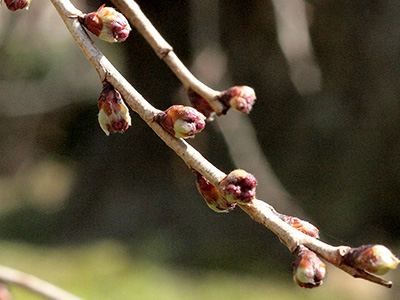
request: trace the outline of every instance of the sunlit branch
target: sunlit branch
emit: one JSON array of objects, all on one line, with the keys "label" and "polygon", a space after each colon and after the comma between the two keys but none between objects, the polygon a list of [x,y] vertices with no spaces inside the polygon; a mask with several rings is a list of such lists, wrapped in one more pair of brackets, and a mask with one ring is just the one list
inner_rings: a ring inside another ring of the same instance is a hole
[{"label": "sunlit branch", "polygon": [[[130,107],[152,128],[161,139],[183,159],[188,166],[200,173],[215,186],[227,175],[218,169],[208,161],[196,150],[183,140],[174,138],[154,121],[154,116],[160,111],[147,102],[114,67],[96,46],[81,26],[77,18],[82,13],[66,0],[51,0],[74,38],[84,54],[99,74],[101,81],[107,80],[119,91]],[[353,276],[358,277],[389,287],[392,283],[360,270],[345,263],[342,257],[351,249],[346,246],[334,247],[301,232],[283,221],[271,206],[261,200],[254,200],[246,204],[239,205],[251,218],[267,227],[278,236],[281,240],[293,253],[299,245],[304,245],[334,265],[340,268]],[[167,56],[172,53],[171,49],[162,42],[158,42],[160,37],[157,32],[156,38],[151,39],[153,44],[169,49]],[[150,29],[142,29],[150,39],[154,32],[151,25]],[[174,66],[175,73],[185,73],[178,67]],[[134,2],[130,0],[131,7],[138,7]]]}]

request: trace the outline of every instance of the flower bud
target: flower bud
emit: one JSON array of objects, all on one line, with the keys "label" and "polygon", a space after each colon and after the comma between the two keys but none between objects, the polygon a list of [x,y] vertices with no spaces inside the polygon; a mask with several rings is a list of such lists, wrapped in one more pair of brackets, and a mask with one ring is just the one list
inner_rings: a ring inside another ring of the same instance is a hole
[{"label": "flower bud", "polygon": [[196,185],[198,190],[203,197],[209,207],[214,211],[220,213],[225,213],[230,211],[234,209],[237,203],[232,203],[223,198],[214,185],[213,185],[203,176],[200,173],[196,172]]},{"label": "flower bud", "polygon": [[105,83],[102,91],[98,100],[98,105],[99,109],[98,120],[101,127],[104,132],[108,135],[111,133],[118,132],[122,133],[126,131],[131,124],[131,119],[129,111],[122,98],[119,92],[109,83]]},{"label": "flower bud", "polygon": [[251,174],[241,169],[236,169],[228,174],[219,184],[222,194],[222,196],[230,202],[236,202],[240,204],[245,204],[251,201],[255,198],[257,181],[255,177]]},{"label": "flower bud", "polygon": [[251,87],[245,86],[234,86],[227,90],[222,92],[219,99],[225,106],[230,107],[240,112],[248,114],[251,111],[256,99],[255,91]]},{"label": "flower bud", "polygon": [[[29,6],[31,2],[31,0],[4,0],[5,3],[8,9],[12,11],[15,11],[19,9],[29,9]],[[1,4],[1,0],[0,0],[0,4]]]},{"label": "flower bud", "polygon": [[308,288],[312,288],[317,287],[323,283],[323,280],[326,274],[326,265],[320,260],[316,254],[302,245],[299,245],[294,253],[296,257],[293,266],[293,277],[295,282],[301,287]]},{"label": "flower bud", "polygon": [[299,219],[300,218],[280,214],[279,217],[285,222],[294,228],[300,231],[305,234],[315,238],[319,238],[319,229],[312,224],[306,221]]},{"label": "flower bud", "polygon": [[211,121],[213,120],[215,116],[215,112],[213,109],[205,99],[200,95],[191,89],[190,88],[187,92],[188,97],[191,104],[194,108],[203,114],[206,118],[206,119]]},{"label": "flower bud", "polygon": [[399,259],[393,255],[389,249],[382,245],[364,245],[357,248],[350,249],[348,253],[344,257],[344,261],[348,264],[356,267],[363,270],[377,275],[381,275],[385,274],[392,269],[395,269],[399,263]]},{"label": "flower bud", "polygon": [[203,130],[205,126],[205,116],[192,107],[180,105],[173,105],[163,112],[161,112],[155,116],[154,120],[160,124],[166,131],[177,138],[187,138],[194,137],[195,134]]},{"label": "flower bud", "polygon": [[79,21],[91,32],[99,38],[110,43],[121,42],[125,41],[128,37],[131,30],[131,28],[127,20],[124,15],[118,12],[113,8],[102,5],[97,11],[89,13],[79,17]]}]

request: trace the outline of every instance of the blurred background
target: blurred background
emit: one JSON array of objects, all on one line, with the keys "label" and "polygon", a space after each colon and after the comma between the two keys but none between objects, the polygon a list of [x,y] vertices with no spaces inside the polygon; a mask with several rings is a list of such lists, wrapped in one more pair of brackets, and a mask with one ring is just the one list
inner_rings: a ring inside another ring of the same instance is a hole
[{"label": "blurred background", "polygon": [[[97,100],[102,86],[96,73],[85,59],[49,1],[33,0],[29,11],[10,12],[4,5],[0,10],[0,263],[38,276],[87,299],[399,299],[400,273],[395,270],[384,277],[395,282],[391,290],[356,279],[328,265],[328,278],[322,286],[312,291],[300,289],[292,280],[291,255],[275,236],[238,209],[228,214],[216,214],[209,209],[195,188],[194,175],[178,157],[132,112],[132,127],[124,134],[104,135],[97,122]],[[249,1],[229,0],[147,1],[139,0],[138,4],[182,60],[198,78],[216,89],[224,90],[233,85],[250,85],[257,92],[257,101],[249,117],[232,111],[209,124],[204,132],[189,142],[225,173],[239,166],[256,175],[259,181],[258,196],[283,213],[299,216],[313,222],[321,231],[322,239],[335,245],[385,244],[396,253],[400,253],[400,4],[393,1],[311,1],[293,0]],[[133,28],[130,38],[122,44],[111,45],[96,39],[96,43],[111,61],[145,98],[160,110],[176,103],[188,104],[181,84]],[[74,4],[82,11],[94,11],[104,2],[75,0]],[[36,299],[33,295],[11,286],[17,299]]]}]

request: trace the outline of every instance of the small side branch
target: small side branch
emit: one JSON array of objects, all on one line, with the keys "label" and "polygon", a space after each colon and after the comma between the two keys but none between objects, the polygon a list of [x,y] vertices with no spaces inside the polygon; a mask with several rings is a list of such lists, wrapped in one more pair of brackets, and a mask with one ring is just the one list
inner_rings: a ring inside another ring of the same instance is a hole
[{"label": "small side branch", "polygon": [[187,90],[191,89],[202,96],[210,105],[218,116],[223,112],[224,107],[218,99],[220,92],[212,89],[197,79],[186,67],[177,56],[171,47],[159,33],[144,14],[138,5],[135,1],[121,0],[112,0],[112,1],[130,21],[131,23],[146,40],[160,58],[166,63],[179,79]]}]

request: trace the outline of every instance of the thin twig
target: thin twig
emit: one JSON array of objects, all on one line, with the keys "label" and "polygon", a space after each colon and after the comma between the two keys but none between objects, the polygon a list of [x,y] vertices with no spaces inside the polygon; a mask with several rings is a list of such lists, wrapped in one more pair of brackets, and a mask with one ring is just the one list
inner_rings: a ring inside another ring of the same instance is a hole
[{"label": "thin twig", "polygon": [[186,67],[177,56],[171,47],[159,33],[141,10],[137,3],[134,1],[118,0],[112,0],[112,1],[130,21],[131,23],[146,40],[160,58],[165,61],[165,62],[180,80],[184,86],[186,90],[190,89],[201,95],[210,105],[214,110],[217,115],[220,115],[225,108],[217,98],[221,92],[212,89],[197,79]]},{"label": "thin twig", "polygon": [[13,284],[27,289],[43,297],[54,300],[84,300],[58,287],[51,284],[32,275],[24,273],[8,267],[0,266],[0,281]]},{"label": "thin twig", "polygon": [[[162,127],[152,120],[159,111],[149,104],[126,80],[114,67],[94,44],[77,20],[77,16],[81,14],[68,0],[51,0],[74,38],[84,54],[91,63],[98,73],[102,81],[106,79],[118,90],[129,105],[156,133],[162,140],[182,158],[189,167],[196,170],[209,180],[213,185],[218,186],[219,183],[226,175],[208,161],[196,150],[187,143],[181,139],[176,139],[162,129]],[[390,288],[391,283],[380,278],[344,264],[343,259],[344,254],[348,251],[349,247],[343,246],[335,247],[304,234],[287,224],[278,217],[275,211],[271,206],[264,202],[259,200],[254,200],[248,204],[239,206],[252,218],[267,227],[278,236],[281,241],[293,252],[301,243],[325,259],[353,276],[362,278]]]}]

